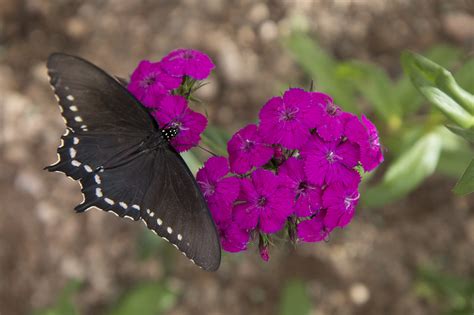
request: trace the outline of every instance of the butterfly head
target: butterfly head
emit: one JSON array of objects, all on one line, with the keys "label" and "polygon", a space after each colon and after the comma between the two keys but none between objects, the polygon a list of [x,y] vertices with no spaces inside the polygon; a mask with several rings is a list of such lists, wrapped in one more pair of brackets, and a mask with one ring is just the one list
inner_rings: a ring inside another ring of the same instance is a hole
[{"label": "butterfly head", "polygon": [[162,136],[168,141],[169,141],[177,135],[179,131],[179,128],[177,127],[169,127],[167,128],[161,129]]}]

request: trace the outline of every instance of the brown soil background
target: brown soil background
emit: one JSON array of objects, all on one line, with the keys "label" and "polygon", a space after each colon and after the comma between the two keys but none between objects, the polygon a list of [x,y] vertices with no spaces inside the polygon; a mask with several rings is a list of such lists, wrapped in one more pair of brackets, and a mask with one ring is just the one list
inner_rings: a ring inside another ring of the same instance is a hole
[{"label": "brown soil background", "polygon": [[379,209],[359,208],[355,220],[348,228],[336,232],[328,243],[299,245],[296,249],[273,249],[270,263],[263,263],[255,252],[224,256],[221,268],[217,273],[204,273],[163,244],[165,254],[173,256],[175,266],[169,271],[163,264],[162,253],[157,254],[157,259],[140,260],[137,256],[137,237],[146,230],[144,226],[98,211],[76,216],[71,209],[82,200],[78,185],[61,175],[47,173],[41,169],[56,160],[55,150],[64,127],[47,81],[44,62],[50,52],[61,51],[81,55],[112,73],[124,76],[130,73],[140,59],[157,59],[176,47],[190,47],[203,50],[213,58],[217,66],[208,86],[201,89],[200,96],[206,101],[210,122],[232,133],[245,123],[255,119],[259,108],[271,96],[279,93],[282,86],[308,83],[278,38],[287,34],[296,16],[305,16],[306,28],[328,50],[339,58],[358,58],[378,63],[394,74],[399,72],[399,53],[405,49],[422,50],[437,43],[445,42],[472,50],[473,38],[474,4],[467,0],[444,0],[236,1],[214,0],[158,1],[94,0],[90,1],[0,0],[0,315],[27,314],[52,303],[69,279],[81,279],[84,284],[76,300],[82,314],[99,314],[125,290],[140,281],[166,279],[180,292],[179,301],[167,314],[277,314],[280,290],[288,279],[297,278],[307,281],[314,309],[311,314],[437,314],[439,309],[413,293],[417,266],[436,264],[449,273],[467,278],[474,276],[474,199],[453,196],[450,190],[455,181],[435,176],[404,200]]}]

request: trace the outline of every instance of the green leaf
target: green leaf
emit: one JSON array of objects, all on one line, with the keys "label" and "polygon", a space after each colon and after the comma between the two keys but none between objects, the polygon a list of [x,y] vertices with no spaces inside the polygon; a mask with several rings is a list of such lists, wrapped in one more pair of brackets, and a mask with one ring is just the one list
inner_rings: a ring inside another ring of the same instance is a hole
[{"label": "green leaf", "polygon": [[401,106],[403,115],[406,116],[417,111],[423,103],[423,98],[417,90],[413,85],[409,76],[404,74],[398,81],[394,83],[393,90],[394,88],[394,93],[393,93],[397,103]]},{"label": "green leaf", "polygon": [[474,93],[474,58],[472,58],[465,63],[464,63],[460,69],[455,73],[455,77],[457,81],[458,81],[460,85],[465,87],[465,89],[471,93]]},{"label": "green leaf", "polygon": [[358,92],[372,105],[375,111],[380,117],[391,125],[400,125],[401,119],[402,109],[394,94],[393,83],[384,70],[374,65],[355,61],[340,64],[337,70],[338,76],[348,81],[353,85],[357,87]]},{"label": "green leaf", "polygon": [[474,144],[474,130],[461,128],[457,126],[451,125],[447,125],[446,127],[451,131],[456,134],[462,137],[472,144]]},{"label": "green leaf", "polygon": [[226,156],[227,154],[227,143],[231,136],[226,132],[218,127],[208,126],[202,135],[202,143],[206,146],[217,155]]},{"label": "green leaf", "polygon": [[438,304],[439,308],[444,311],[440,314],[453,314],[472,315],[474,311],[474,306],[473,302],[474,294],[474,282],[464,277],[456,277],[442,273],[438,269],[423,267],[418,272],[418,279],[416,283],[416,294],[427,299],[432,303]]},{"label": "green leaf", "polygon": [[364,202],[369,206],[379,206],[393,201],[404,196],[417,187],[421,182],[435,171],[441,151],[442,143],[442,138],[440,135],[440,129],[436,129],[431,132],[423,136],[409,149],[400,155],[390,166],[386,172],[381,183],[374,187],[368,189],[364,196]]},{"label": "green leaf", "polygon": [[474,119],[469,112],[468,112],[459,104],[455,101],[448,95],[441,90],[435,87],[424,86],[419,88],[420,92],[434,105],[450,119],[456,123],[460,126],[464,128],[471,128],[474,124]]},{"label": "green leaf", "polygon": [[71,280],[63,289],[58,298],[56,302],[52,307],[39,311],[32,313],[38,315],[80,315],[73,301],[73,297],[76,292],[80,289],[81,282],[75,280]]},{"label": "green leaf", "polygon": [[462,126],[468,128],[474,124],[471,114],[474,114],[474,96],[460,87],[456,82],[454,78],[450,72],[444,68],[430,60],[420,55],[409,52],[404,52],[401,59],[405,70],[410,76],[415,87],[430,101],[451,119]]},{"label": "green leaf", "polygon": [[127,292],[110,311],[105,314],[108,315],[130,315],[134,314],[147,315],[157,315],[162,314],[171,308],[176,303],[176,295],[163,284],[161,283],[143,283]]},{"label": "green leaf", "polygon": [[200,167],[201,169],[202,165],[202,164],[192,151],[188,151],[181,153],[182,158],[183,158],[191,171],[194,175],[196,174]]},{"label": "green leaf", "polygon": [[310,312],[312,307],[310,298],[306,289],[305,284],[300,280],[292,280],[287,282],[281,294],[279,315],[308,315]]},{"label": "green leaf", "polygon": [[469,165],[462,176],[457,183],[453,190],[454,192],[458,194],[463,195],[470,193],[474,191],[474,159],[472,159]]},{"label": "green leaf", "polygon": [[355,102],[355,92],[352,86],[337,76],[337,62],[308,36],[305,33],[295,32],[285,39],[283,43],[291,52],[295,59],[315,83],[315,90],[329,94],[333,98],[335,102],[345,110],[357,113],[359,112]]},{"label": "green leaf", "polygon": [[439,45],[436,45],[430,48],[425,54],[427,58],[442,66],[446,68],[450,68],[456,64],[459,61],[463,54],[462,50],[456,47],[448,45],[443,44]]}]

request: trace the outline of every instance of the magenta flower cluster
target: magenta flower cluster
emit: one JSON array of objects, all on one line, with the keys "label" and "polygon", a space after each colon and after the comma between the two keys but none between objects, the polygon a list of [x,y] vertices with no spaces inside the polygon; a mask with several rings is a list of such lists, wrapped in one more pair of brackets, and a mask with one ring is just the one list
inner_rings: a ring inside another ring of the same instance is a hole
[{"label": "magenta flower cluster", "polygon": [[190,109],[188,105],[188,99],[197,81],[206,79],[214,67],[210,58],[204,53],[189,49],[176,49],[157,62],[151,62],[147,60],[142,60],[132,74],[127,88],[142,104],[151,110],[154,117],[162,129],[171,128],[178,128],[177,136],[171,139],[171,143],[179,153],[190,149],[199,143],[201,134],[207,126],[207,120],[205,116]]},{"label": "magenta flower cluster", "polygon": [[[360,197],[359,188],[362,172],[372,171],[384,160],[376,127],[366,116],[360,117],[340,109],[328,95],[292,87],[280,97],[272,97],[260,110],[258,124],[249,124],[235,133],[227,143],[228,157],[211,157],[198,172],[196,177],[218,229],[223,249],[229,252],[245,251],[251,240],[257,239],[261,257],[265,260],[269,259],[269,245],[274,234],[286,231],[292,241],[317,242],[326,239],[335,228],[344,228],[352,219]],[[161,128],[175,128],[179,133],[170,141],[178,152],[185,151],[198,144],[207,123],[205,116],[190,109],[188,103],[198,82],[208,77],[215,65],[208,56],[196,50],[179,49],[172,52],[157,62],[142,61],[132,75],[128,87],[129,91],[150,110]]]},{"label": "magenta flower cluster", "polygon": [[258,238],[261,257],[266,261],[269,257],[268,247],[272,235],[286,229],[291,239],[307,242],[316,242],[326,239],[335,228],[344,227],[352,220],[360,196],[358,189],[363,171],[371,171],[384,161],[376,128],[364,115],[360,119],[355,115],[342,111],[328,95],[291,87],[282,97],[273,97],[264,105],[259,114],[259,124],[250,124],[235,133],[227,144],[228,157],[211,157],[197,175],[197,180],[207,201],[219,231],[223,249],[230,252],[244,251],[252,239]]}]

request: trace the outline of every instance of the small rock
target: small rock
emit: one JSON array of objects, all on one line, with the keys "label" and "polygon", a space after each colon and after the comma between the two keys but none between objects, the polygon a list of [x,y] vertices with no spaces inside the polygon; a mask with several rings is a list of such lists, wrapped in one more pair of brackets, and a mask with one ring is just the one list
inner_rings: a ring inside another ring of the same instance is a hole
[{"label": "small rock", "polygon": [[443,27],[446,33],[447,33],[457,41],[462,42],[474,40],[474,16],[461,12],[451,12],[444,16],[442,20]]},{"label": "small rock", "polygon": [[353,303],[357,305],[362,305],[366,303],[370,298],[370,292],[369,290],[364,284],[360,283],[355,283],[350,287],[349,292],[350,297]]},{"label": "small rock", "polygon": [[249,13],[248,16],[249,20],[254,23],[257,24],[268,18],[270,13],[268,7],[263,3],[257,3],[251,8]]},{"label": "small rock", "polygon": [[28,193],[37,198],[41,196],[44,192],[44,185],[42,181],[35,172],[27,170],[22,170],[16,178],[15,182],[15,186],[20,190]]},{"label": "small rock", "polygon": [[265,41],[271,41],[277,38],[278,36],[278,28],[275,22],[274,22],[270,20],[266,20],[261,26],[259,32],[260,37]]},{"label": "small rock", "polygon": [[75,17],[68,20],[66,26],[66,30],[68,34],[72,37],[77,39],[82,37],[87,34],[88,30],[88,28],[84,20],[76,17]]}]

